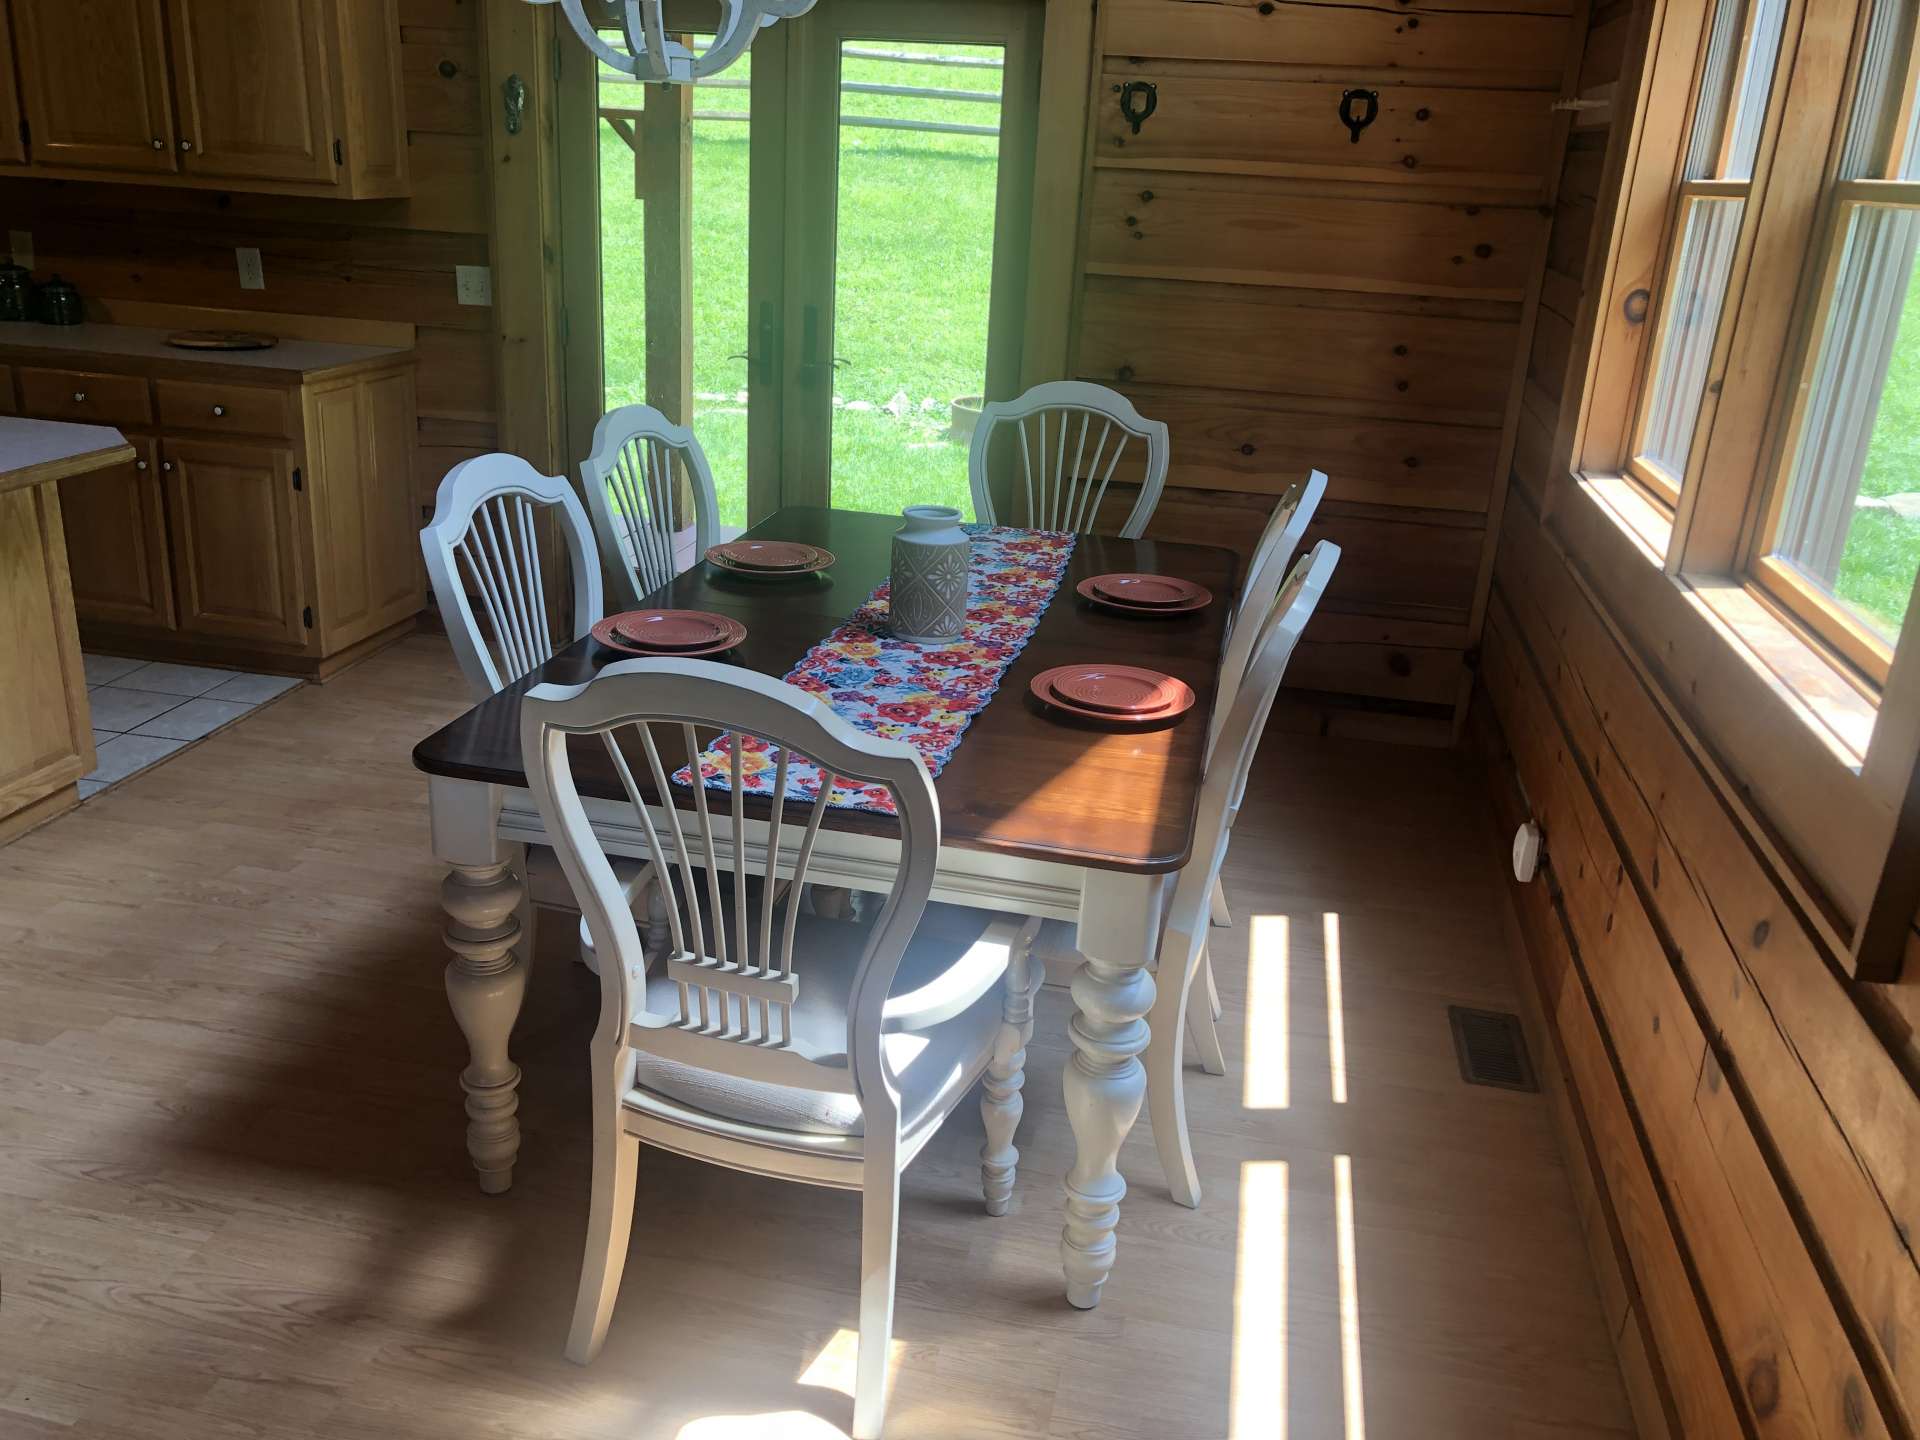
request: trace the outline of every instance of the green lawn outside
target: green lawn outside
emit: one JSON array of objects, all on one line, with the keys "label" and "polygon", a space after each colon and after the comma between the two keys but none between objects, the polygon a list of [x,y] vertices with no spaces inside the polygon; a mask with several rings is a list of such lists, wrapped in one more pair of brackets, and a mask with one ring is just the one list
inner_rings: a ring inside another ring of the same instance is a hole
[{"label": "green lawn outside", "polygon": [[[1909,287],[1864,466],[1860,494],[1869,498],[1920,491],[1920,265],[1916,265]],[[1857,510],[1850,530],[1834,591],[1890,637],[1899,634],[1920,564],[1920,519],[1904,519],[1886,510]]]},{"label": "green lawn outside", "polygon": [[[836,505],[893,512],[910,503],[950,503],[968,511],[965,446],[947,439],[952,398],[981,391],[984,376],[998,144],[992,137],[842,127],[837,235],[837,355],[850,362],[837,371],[831,466]],[[693,302],[695,429],[712,463],[723,523],[746,523],[746,364],[726,357],[746,351],[750,324],[746,283],[748,126],[740,121],[694,122]],[[645,400],[643,206],[633,199],[631,152],[610,126],[601,129],[602,265],[607,408]],[[1000,71],[846,59],[843,80],[998,93]],[[844,94],[842,114],[970,124],[997,124],[998,105],[867,94]],[[747,91],[700,87],[695,110],[746,112]],[[994,54],[990,47],[914,45],[917,53]],[[634,89],[606,85],[606,104],[633,105]],[[751,54],[726,72],[727,79],[749,79]]]}]

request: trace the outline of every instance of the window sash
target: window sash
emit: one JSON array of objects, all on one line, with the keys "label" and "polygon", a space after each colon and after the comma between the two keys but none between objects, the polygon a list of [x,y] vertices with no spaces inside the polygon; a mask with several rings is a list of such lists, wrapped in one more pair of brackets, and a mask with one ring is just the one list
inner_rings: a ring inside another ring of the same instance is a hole
[{"label": "window sash", "polygon": [[1752,569],[1756,580],[1848,661],[1878,683],[1885,683],[1894,642],[1833,592],[1855,517],[1855,506],[1920,241],[1920,184],[1843,180],[1828,235],[1823,283],[1813,306],[1814,321],[1799,372],[1803,379],[1783,450],[1783,460],[1760,532],[1761,544]]}]

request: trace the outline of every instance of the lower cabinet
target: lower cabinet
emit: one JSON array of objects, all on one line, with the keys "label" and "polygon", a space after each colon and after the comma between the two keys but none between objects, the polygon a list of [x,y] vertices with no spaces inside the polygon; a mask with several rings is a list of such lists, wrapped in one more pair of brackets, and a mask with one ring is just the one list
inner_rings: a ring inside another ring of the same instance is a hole
[{"label": "lower cabinet", "polygon": [[172,628],[176,618],[157,442],[149,437],[129,436],[138,454],[135,460],[58,481],[76,613],[81,621]]},{"label": "lower cabinet", "polygon": [[9,355],[13,376],[0,364],[0,411],[16,397],[27,414],[62,419],[73,406],[107,407],[86,418],[120,427],[138,453],[133,461],[59,482],[74,602],[83,640],[98,647],[323,676],[382,638],[398,635],[425,604],[411,488],[415,413],[411,356],[397,351],[393,360],[340,373],[288,373],[280,384],[180,362],[144,370],[130,357],[112,371],[89,355],[35,365],[32,357]]},{"label": "lower cabinet", "polygon": [[197,634],[270,643],[300,644],[305,638],[303,583],[296,551],[291,450],[169,438],[161,444],[161,465],[172,537],[180,626]]}]

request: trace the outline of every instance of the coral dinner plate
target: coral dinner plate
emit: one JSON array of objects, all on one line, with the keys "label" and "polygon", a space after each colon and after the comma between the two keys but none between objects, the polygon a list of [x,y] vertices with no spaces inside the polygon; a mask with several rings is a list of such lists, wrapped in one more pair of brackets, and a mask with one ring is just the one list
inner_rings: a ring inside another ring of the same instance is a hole
[{"label": "coral dinner plate", "polygon": [[1059,712],[1089,720],[1121,724],[1145,724],[1174,718],[1186,712],[1196,700],[1193,691],[1178,679],[1135,667],[1117,666],[1072,665],[1051,668],[1033,677],[1029,688],[1036,698]]},{"label": "coral dinner plate", "polygon": [[1190,582],[1173,577],[1138,573],[1115,573],[1092,577],[1092,586],[1101,598],[1112,602],[1156,608],[1179,605],[1192,601],[1200,592],[1200,588]]},{"label": "coral dinner plate", "polygon": [[740,569],[757,570],[795,570],[811,566],[821,552],[816,547],[796,542],[774,541],[746,541],[742,540],[712,546],[707,553],[708,557]]},{"label": "coral dinner plate", "polygon": [[621,634],[620,625],[638,615],[660,612],[629,612],[625,614],[606,617],[595,623],[591,630],[592,638],[604,646],[625,654],[649,658],[692,658],[719,653],[734,648],[746,638],[747,630],[743,624],[726,616],[708,615],[703,612],[685,612],[718,622],[721,634],[713,643],[690,648],[665,649],[657,645],[629,640]]},{"label": "coral dinner plate", "polygon": [[1108,597],[1097,588],[1099,581],[1109,577],[1093,577],[1076,583],[1076,593],[1093,604],[1112,613],[1149,618],[1161,618],[1188,614],[1205,608],[1212,603],[1213,597],[1204,587],[1192,585],[1192,598],[1172,603],[1142,604]]},{"label": "coral dinner plate", "polygon": [[731,633],[724,617],[705,612],[682,610],[640,610],[616,615],[614,629],[621,639],[639,647],[673,651],[693,650],[719,643]]}]

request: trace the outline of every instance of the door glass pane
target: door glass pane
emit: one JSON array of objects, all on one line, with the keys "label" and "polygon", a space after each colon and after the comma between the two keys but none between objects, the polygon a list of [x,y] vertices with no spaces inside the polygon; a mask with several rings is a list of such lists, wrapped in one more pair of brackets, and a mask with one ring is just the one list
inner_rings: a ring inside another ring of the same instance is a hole
[{"label": "door glass pane", "polygon": [[1681,251],[1667,304],[1671,313],[1664,318],[1641,454],[1678,484],[1683,475],[1704,388],[1744,208],[1740,199],[1697,199],[1689,202]]},{"label": "door glass pane", "polygon": [[1714,15],[1684,173],[1687,179],[1715,178],[1750,179],[1766,112],[1784,26],[1786,0],[1720,0]]},{"label": "door glass pane", "polygon": [[1920,561],[1920,283],[1916,283],[1915,248],[1920,235],[1920,211],[1863,205],[1854,212],[1825,324],[1774,544],[1775,553],[1891,643],[1900,633]]},{"label": "door glass pane", "polygon": [[[721,525],[743,527],[747,524],[747,362],[733,357],[747,352],[749,335],[747,247],[751,50],[720,75],[695,86],[691,149],[692,425],[713,470]],[[600,108],[602,327],[606,410],[633,403],[658,403],[648,392],[647,374],[645,206],[639,198],[644,130],[640,115],[647,97],[673,95],[603,67],[599,77]],[[711,36],[694,36],[696,52],[711,42]]]},{"label": "door glass pane", "polygon": [[832,389],[831,488],[836,507],[890,513],[915,502],[953,505],[971,515],[966,451],[985,378],[998,171],[1003,47],[857,39],[841,47]]}]

